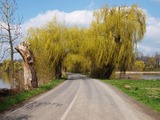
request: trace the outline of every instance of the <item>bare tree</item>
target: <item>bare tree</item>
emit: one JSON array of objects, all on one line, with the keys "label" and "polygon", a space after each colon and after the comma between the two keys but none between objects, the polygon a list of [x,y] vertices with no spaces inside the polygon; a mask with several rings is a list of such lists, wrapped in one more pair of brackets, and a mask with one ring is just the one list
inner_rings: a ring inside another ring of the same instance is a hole
[{"label": "bare tree", "polygon": [[2,60],[6,54],[7,53],[9,52],[11,61],[11,74],[13,78],[14,70],[14,45],[15,43],[21,36],[20,28],[21,22],[19,19],[17,23],[17,20],[15,18],[15,13],[17,9],[17,7],[16,0],[0,0],[0,31],[1,29],[0,34],[0,43],[1,49],[4,49],[0,51],[4,53],[1,53],[0,56],[1,54],[0,59],[1,60]]}]

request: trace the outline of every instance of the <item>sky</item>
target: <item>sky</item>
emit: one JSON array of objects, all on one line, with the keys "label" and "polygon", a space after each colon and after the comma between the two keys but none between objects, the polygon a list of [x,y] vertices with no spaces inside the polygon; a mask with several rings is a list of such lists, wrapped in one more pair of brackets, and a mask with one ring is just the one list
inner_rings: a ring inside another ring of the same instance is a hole
[{"label": "sky", "polygon": [[93,11],[102,7],[106,5],[107,4],[112,7],[113,6],[121,6],[125,5],[129,6],[133,4],[138,4],[138,6],[142,9],[143,9],[146,14],[147,22],[147,27],[146,33],[143,39],[139,44],[138,42],[138,50],[144,54],[145,55],[153,55],[157,52],[160,53],[160,36],[159,38],[160,30],[160,0],[17,0],[17,4],[18,8],[16,15],[17,16],[23,16],[22,32],[26,33],[28,28],[31,27],[39,27],[44,25],[49,21],[56,15],[59,22],[64,22],[68,25],[73,26],[71,25],[75,25],[83,27],[88,27],[90,24],[93,18]]}]

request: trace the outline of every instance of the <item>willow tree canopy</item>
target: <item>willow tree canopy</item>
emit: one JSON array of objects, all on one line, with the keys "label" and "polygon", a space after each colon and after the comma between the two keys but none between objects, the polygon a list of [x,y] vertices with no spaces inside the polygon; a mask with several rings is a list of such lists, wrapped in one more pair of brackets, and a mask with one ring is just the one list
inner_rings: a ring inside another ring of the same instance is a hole
[{"label": "willow tree canopy", "polygon": [[[135,54],[134,53],[136,46],[137,42],[141,40],[142,40],[143,37],[146,30],[146,25],[145,16],[144,12],[140,9],[139,9],[137,5],[134,5],[130,7],[123,6],[125,7],[115,7],[111,8],[107,6],[101,9],[94,12],[95,19],[92,23],[90,30],[92,33],[91,39],[95,44],[93,48],[96,49],[96,53],[94,53],[93,64],[94,64],[92,69],[93,71],[93,75],[97,75],[97,77],[108,78],[109,78],[115,68],[119,68],[122,71],[124,71],[129,67],[133,60]],[[99,70],[100,72],[101,73],[97,74]]]}]

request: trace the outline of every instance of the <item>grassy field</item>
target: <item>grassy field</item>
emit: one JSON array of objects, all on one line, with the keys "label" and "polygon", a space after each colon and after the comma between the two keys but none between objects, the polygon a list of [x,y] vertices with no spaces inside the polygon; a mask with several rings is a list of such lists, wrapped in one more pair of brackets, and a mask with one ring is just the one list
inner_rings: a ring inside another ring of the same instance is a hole
[{"label": "grassy field", "polygon": [[156,111],[160,112],[160,80],[104,80],[104,82],[111,84],[131,96],[137,100],[141,102],[147,106],[151,108]]},{"label": "grassy field", "polygon": [[28,100],[28,99],[37,95],[44,92],[49,90],[55,87],[64,81],[65,80],[54,80],[50,82],[50,83],[43,85],[36,89],[29,90],[21,92],[17,94],[7,96],[1,97],[0,98],[0,112],[2,112],[6,110],[19,103],[22,103],[24,101]]}]

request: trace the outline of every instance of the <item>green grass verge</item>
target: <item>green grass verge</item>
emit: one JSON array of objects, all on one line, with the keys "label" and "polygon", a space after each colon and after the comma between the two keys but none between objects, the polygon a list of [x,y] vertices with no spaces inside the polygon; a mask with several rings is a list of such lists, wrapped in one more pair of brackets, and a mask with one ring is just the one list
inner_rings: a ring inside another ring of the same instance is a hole
[{"label": "green grass verge", "polygon": [[22,103],[22,102],[27,100],[30,99],[30,98],[35,96],[39,94],[49,90],[55,87],[61,83],[64,82],[64,79],[60,79],[62,80],[54,80],[47,84],[43,85],[38,88],[25,91],[23,91],[19,93],[13,95],[7,96],[4,97],[0,99],[0,112],[2,112],[17,104]]},{"label": "green grass verge", "polygon": [[124,92],[131,96],[137,100],[141,102],[147,106],[151,108],[156,111],[160,112],[160,80],[104,80],[104,82],[111,84],[114,86],[115,86]]}]

